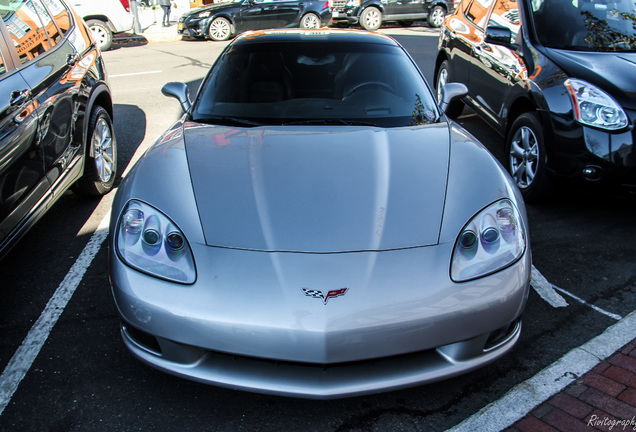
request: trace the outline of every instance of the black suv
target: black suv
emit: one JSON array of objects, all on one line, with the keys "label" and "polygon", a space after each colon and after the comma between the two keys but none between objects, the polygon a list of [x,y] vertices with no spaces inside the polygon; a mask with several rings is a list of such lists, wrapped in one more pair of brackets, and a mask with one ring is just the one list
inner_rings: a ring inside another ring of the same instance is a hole
[{"label": "black suv", "polygon": [[113,105],[100,52],[96,47],[86,26],[62,0],[15,0],[0,7],[0,130],[0,257],[4,256],[13,245],[69,187],[73,186],[77,192],[90,195],[104,194],[113,188],[116,172],[116,147],[112,121]]},{"label": "black suv", "polygon": [[[447,17],[441,32],[435,72],[435,80],[439,99],[444,83],[452,81],[465,83],[469,94],[462,100],[506,138],[506,165],[527,200],[540,199],[549,189],[553,175],[626,186],[636,188],[636,12],[634,0],[576,0],[463,0],[453,15]],[[462,101],[457,101],[447,108],[447,114],[458,116],[462,109]]]},{"label": "black suv", "polygon": [[335,25],[340,26],[359,24],[368,31],[375,31],[381,26],[382,22],[395,21],[404,26],[410,25],[417,20],[427,20],[429,26],[437,28],[441,26],[446,15],[453,10],[453,2],[444,0],[414,0],[406,3],[400,0],[332,0],[332,18]]}]

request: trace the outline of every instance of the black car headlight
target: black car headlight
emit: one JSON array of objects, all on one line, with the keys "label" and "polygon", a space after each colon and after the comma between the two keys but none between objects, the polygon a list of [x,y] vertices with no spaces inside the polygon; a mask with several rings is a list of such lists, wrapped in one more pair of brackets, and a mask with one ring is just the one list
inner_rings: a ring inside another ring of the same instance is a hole
[{"label": "black car headlight", "polygon": [[575,119],[582,124],[609,130],[619,130],[628,126],[628,118],[621,106],[609,95],[605,92],[597,87],[585,81],[570,78],[564,82],[572,101]]},{"label": "black car headlight", "polygon": [[503,199],[487,207],[474,216],[462,229],[456,241],[453,251],[450,273],[452,281],[459,282],[471,280],[491,274],[512,265],[522,256],[526,248],[526,237],[523,225],[518,211],[509,199]]},{"label": "black car headlight", "polygon": [[153,276],[175,282],[187,284],[193,284],[196,279],[196,271],[193,256],[189,245],[183,233],[169,218],[158,210],[147,204],[136,200],[131,200],[126,205],[118,220],[116,249],[121,259],[130,267]]},{"label": "black car headlight", "polygon": [[195,19],[201,19],[208,18],[211,14],[212,16],[212,11],[208,10],[206,10],[193,15],[191,16]]}]

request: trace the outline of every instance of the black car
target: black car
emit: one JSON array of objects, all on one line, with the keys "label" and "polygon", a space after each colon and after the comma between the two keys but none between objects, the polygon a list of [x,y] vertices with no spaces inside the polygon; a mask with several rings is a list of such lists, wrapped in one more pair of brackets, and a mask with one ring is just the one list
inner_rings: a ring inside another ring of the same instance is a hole
[{"label": "black car", "polygon": [[178,23],[178,34],[198,38],[208,38],[218,41],[226,40],[232,36],[248,30],[257,30],[292,27],[309,28],[317,28],[329,25],[331,18],[331,13],[328,0],[237,0],[232,2],[212,5],[194,9],[181,16]]},{"label": "black car", "polygon": [[366,30],[375,31],[381,26],[382,22],[391,21],[396,21],[400,24],[406,26],[410,25],[417,20],[427,20],[429,26],[437,28],[441,26],[446,15],[453,10],[453,2],[444,0],[415,0],[411,1],[391,0],[333,0],[332,5],[333,23],[339,26],[345,26],[359,24]]},{"label": "black car", "polygon": [[[454,15],[447,17],[441,32],[435,75],[438,97],[445,82],[455,81],[466,84],[470,93],[462,100],[506,138],[506,164],[527,200],[540,199],[548,190],[553,174],[595,182],[613,183],[636,188],[636,12],[633,0],[620,0],[616,2],[580,0],[576,1],[550,0],[463,0]],[[462,101],[458,101],[446,112],[456,116],[462,112]]]},{"label": "black car", "polygon": [[71,185],[78,192],[90,195],[104,194],[112,189],[116,173],[116,146],[112,122],[113,106],[101,55],[83,21],[61,0],[17,0],[5,4],[0,10],[0,122],[0,257],[4,256],[10,248]]}]

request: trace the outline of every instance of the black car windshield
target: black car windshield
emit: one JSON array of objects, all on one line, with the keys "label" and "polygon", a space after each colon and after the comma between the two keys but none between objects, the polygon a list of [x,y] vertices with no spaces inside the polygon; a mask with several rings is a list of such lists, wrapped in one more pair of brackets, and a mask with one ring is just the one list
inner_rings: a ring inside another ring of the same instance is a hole
[{"label": "black car windshield", "polygon": [[636,51],[636,2],[629,0],[607,1],[601,0],[531,0],[532,10],[537,35],[541,43],[546,47],[586,51],[600,51],[615,52]]},{"label": "black car windshield", "polygon": [[439,113],[435,100],[417,68],[401,48],[384,44],[311,42],[293,42],[236,44],[221,56],[204,83],[192,113],[192,119],[200,122],[237,125],[248,127],[262,125],[362,125],[394,127],[433,123],[438,121]]}]

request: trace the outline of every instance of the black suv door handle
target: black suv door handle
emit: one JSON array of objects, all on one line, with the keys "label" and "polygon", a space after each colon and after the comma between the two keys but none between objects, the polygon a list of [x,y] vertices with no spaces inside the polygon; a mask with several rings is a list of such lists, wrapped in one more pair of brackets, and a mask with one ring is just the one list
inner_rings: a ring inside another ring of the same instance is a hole
[{"label": "black suv door handle", "polygon": [[72,53],[74,54],[68,54],[66,62],[67,62],[67,65],[72,66],[78,61],[79,57],[80,56],[76,53]]},{"label": "black suv door handle", "polygon": [[31,95],[31,90],[29,89],[24,89],[22,90],[16,90],[11,93],[10,98],[10,105],[14,106],[18,106],[23,104],[26,100],[30,99]]}]

